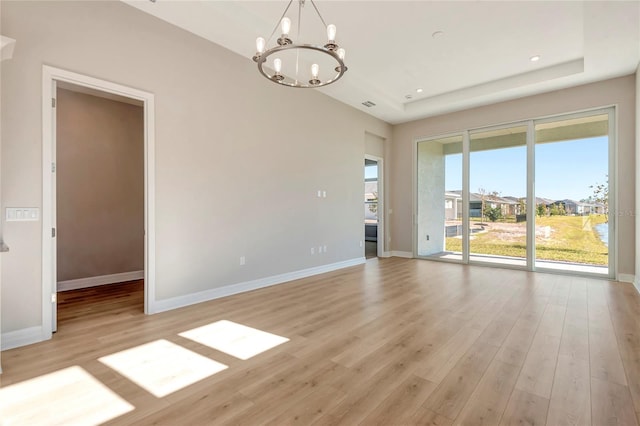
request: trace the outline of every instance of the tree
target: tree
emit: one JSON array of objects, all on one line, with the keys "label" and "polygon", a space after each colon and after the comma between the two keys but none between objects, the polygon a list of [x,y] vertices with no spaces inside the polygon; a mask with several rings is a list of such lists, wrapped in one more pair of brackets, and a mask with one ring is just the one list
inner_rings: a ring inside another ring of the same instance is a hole
[{"label": "tree", "polygon": [[485,189],[481,187],[481,188],[478,189],[478,193],[480,194],[481,202],[481,222],[484,222],[485,202],[486,193],[487,193]]},{"label": "tree", "polygon": [[549,214],[553,216],[558,215],[566,215],[566,211],[564,205],[561,203],[555,203],[551,205],[549,212]]},{"label": "tree", "polygon": [[593,195],[588,198],[592,199],[596,203],[604,205],[604,212],[608,217],[608,198],[609,192],[608,175],[606,175],[606,183],[597,183],[594,185],[590,185],[589,188],[593,190]]},{"label": "tree", "polygon": [[378,206],[378,202],[377,204],[378,199],[378,195],[377,192],[372,192],[373,198],[366,200],[370,202],[371,202],[368,206],[370,212],[375,214],[376,212],[377,214]]},{"label": "tree", "polygon": [[520,198],[518,201],[518,210],[517,214],[526,214],[526,205],[525,198]]},{"label": "tree", "polygon": [[536,206],[536,212],[539,217],[545,216],[547,213],[547,207],[543,204],[541,203]]},{"label": "tree", "polygon": [[495,222],[502,217],[502,212],[500,208],[501,207],[495,206],[497,207],[491,207],[490,205],[486,205],[485,208],[484,213],[491,222]]}]

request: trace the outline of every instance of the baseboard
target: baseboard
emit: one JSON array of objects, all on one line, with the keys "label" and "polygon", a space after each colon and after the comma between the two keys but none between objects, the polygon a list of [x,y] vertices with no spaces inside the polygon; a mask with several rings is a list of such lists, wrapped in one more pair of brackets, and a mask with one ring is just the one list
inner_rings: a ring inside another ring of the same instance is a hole
[{"label": "baseboard", "polygon": [[631,283],[635,283],[635,275],[631,274],[624,274],[620,273],[619,275],[618,273],[618,281],[623,282]]},{"label": "baseboard", "polygon": [[42,326],[36,326],[27,328],[4,333],[1,336],[1,347],[2,351],[11,349],[35,343],[45,340],[43,336]]},{"label": "baseboard", "polygon": [[391,253],[392,252],[387,251],[383,252],[383,253],[381,257],[386,258],[388,258],[392,256]]},{"label": "baseboard", "polygon": [[400,251],[392,251],[390,252],[392,257],[411,258],[413,258],[414,257],[412,252]]},{"label": "baseboard", "polygon": [[71,280],[61,281],[57,282],[57,289],[59,292],[84,288],[129,281],[144,279],[144,271],[133,271],[114,274],[90,277]]},{"label": "baseboard", "polygon": [[341,269],[366,263],[365,257],[361,257],[344,261],[287,273],[231,285],[177,297],[152,302],[149,308],[150,313],[157,313],[195,304],[219,298],[275,285]]}]

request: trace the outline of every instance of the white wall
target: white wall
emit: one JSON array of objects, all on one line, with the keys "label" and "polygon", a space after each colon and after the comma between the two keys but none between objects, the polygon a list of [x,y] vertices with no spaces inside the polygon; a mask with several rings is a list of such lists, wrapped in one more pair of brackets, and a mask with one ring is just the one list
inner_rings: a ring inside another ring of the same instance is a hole
[{"label": "white wall", "polygon": [[445,188],[445,157],[443,151],[443,144],[436,141],[426,141],[418,144],[417,153],[417,177],[418,181],[417,202],[417,213],[416,217],[417,225],[417,256],[427,256],[444,252],[445,202],[444,198]]},{"label": "white wall", "polygon": [[[362,172],[365,131],[389,139],[391,126],[312,90],[289,90],[266,81],[257,71],[253,62],[119,2],[24,2],[2,1],[2,33],[20,41],[13,60],[2,62],[2,206],[42,206],[41,90],[43,63],[155,93],[156,106],[156,206],[157,300],[165,300],[242,282],[362,257]],[[2,274],[2,328],[5,333],[41,325],[41,223],[22,222],[2,223],[5,239],[12,249],[4,258]],[[310,255],[310,246],[328,245],[328,253]],[[327,198],[316,198],[317,189],[327,190]],[[246,256],[247,265],[239,266],[239,256]]]},{"label": "white wall", "polygon": [[476,108],[415,121],[394,126],[391,149],[391,207],[395,213],[391,216],[392,251],[411,251],[412,241],[412,230],[411,221],[413,204],[411,199],[412,169],[407,165],[411,164],[415,140],[486,126],[612,105],[617,105],[617,141],[618,167],[617,171],[618,193],[618,273],[632,276],[635,270],[636,234],[636,220],[633,215],[636,207],[636,183],[632,176],[636,175],[635,123],[637,114],[635,104],[636,78],[632,75],[600,82]]}]

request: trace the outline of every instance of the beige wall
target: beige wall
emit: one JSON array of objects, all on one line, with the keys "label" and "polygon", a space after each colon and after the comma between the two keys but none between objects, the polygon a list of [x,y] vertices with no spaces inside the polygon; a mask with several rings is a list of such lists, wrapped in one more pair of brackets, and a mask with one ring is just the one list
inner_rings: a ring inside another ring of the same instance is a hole
[{"label": "beige wall", "polygon": [[392,250],[412,252],[412,208],[413,204],[412,189],[412,167],[414,143],[416,139],[430,137],[478,127],[493,125],[526,119],[618,104],[618,113],[617,117],[618,129],[617,149],[618,153],[618,168],[617,172],[619,213],[618,220],[618,249],[619,274],[634,274],[635,266],[635,221],[634,217],[636,189],[634,176],[636,171],[635,162],[635,76],[628,76],[582,86],[495,104],[393,126],[391,165],[391,206],[393,210],[391,220]]},{"label": "beige wall", "polygon": [[[636,167],[636,177],[635,181],[636,187],[636,208],[634,214],[636,227],[635,254],[635,265],[636,277],[635,281],[636,287],[640,289],[640,209],[640,168]],[[636,116],[635,120],[636,140],[636,165],[640,165],[640,64],[636,71],[636,89],[635,93],[636,99]]]},{"label": "beige wall", "polygon": [[62,281],[134,271],[144,270],[144,124],[143,107],[67,90],[59,89],[57,95],[57,138],[56,142],[57,184],[57,280]]},{"label": "beige wall", "polygon": [[[2,1],[2,32],[19,42],[12,60],[2,62],[2,206],[42,206],[42,137],[41,108],[43,63],[155,93],[156,107],[156,299],[161,300],[255,279],[362,257],[362,167],[365,132],[390,138],[391,126],[313,90],[288,90],[266,81],[257,71],[253,62],[119,2],[40,2]],[[41,222],[3,222],[5,240],[12,248],[4,259],[2,273],[2,327],[5,332],[41,325]],[[327,253],[310,255],[310,246],[328,245]],[[327,190],[327,198],[316,198],[318,189]],[[246,265],[239,266],[239,256],[246,256]]]}]

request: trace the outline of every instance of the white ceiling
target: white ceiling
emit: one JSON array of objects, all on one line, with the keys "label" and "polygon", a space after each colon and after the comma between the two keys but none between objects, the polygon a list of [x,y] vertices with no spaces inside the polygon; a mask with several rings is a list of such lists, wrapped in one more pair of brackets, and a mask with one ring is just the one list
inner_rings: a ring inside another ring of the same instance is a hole
[{"label": "white ceiling", "polygon": [[[640,60],[640,1],[472,1],[339,1],[317,0],[316,4],[326,21],[337,26],[337,42],[348,51],[345,60],[349,69],[340,81],[319,90],[336,99],[392,124],[634,73]],[[122,0],[130,5],[218,44],[247,58],[255,55],[255,37],[262,36],[268,38],[287,5],[288,1],[228,1]],[[306,23],[317,20],[307,0],[303,12],[303,31]],[[326,36],[321,28],[317,28],[316,37],[306,36],[302,42],[321,44]],[[377,105],[369,109],[361,104],[370,100]],[[297,6],[294,0],[295,13],[287,13],[296,22]],[[540,55],[540,61],[530,62],[530,56]],[[444,33],[440,38],[431,36],[436,30]]]}]

